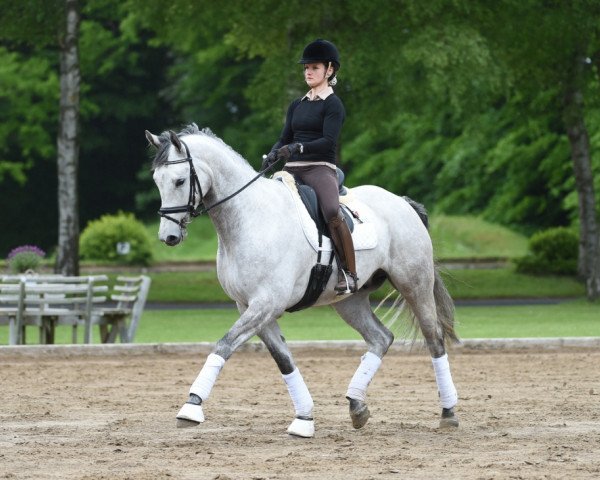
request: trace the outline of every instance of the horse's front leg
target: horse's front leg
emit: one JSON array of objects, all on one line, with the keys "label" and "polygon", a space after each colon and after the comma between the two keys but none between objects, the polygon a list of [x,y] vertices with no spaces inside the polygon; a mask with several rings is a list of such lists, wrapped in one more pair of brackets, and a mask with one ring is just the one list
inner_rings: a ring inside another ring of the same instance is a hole
[{"label": "horse's front leg", "polygon": [[188,401],[184,404],[177,415],[178,427],[188,427],[195,426],[205,421],[202,405],[208,399],[219,374],[225,363],[238,348],[262,329],[266,325],[281,316],[283,310],[278,311],[265,307],[269,302],[255,302],[246,309],[224,337],[218,341],[213,352],[209,354],[202,369],[190,388]]},{"label": "horse's front leg", "polygon": [[277,322],[273,321],[265,326],[258,334],[261,339],[268,349],[278,366],[289,393],[295,409],[295,418],[288,428],[287,433],[291,435],[308,438],[313,437],[315,432],[314,421],[312,414],[314,404],[310,393],[298,368],[297,368]]}]

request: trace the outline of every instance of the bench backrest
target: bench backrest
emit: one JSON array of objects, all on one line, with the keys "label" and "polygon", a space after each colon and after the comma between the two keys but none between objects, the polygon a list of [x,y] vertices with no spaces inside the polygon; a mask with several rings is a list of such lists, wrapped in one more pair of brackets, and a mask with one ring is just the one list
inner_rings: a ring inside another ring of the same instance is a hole
[{"label": "bench backrest", "polygon": [[23,280],[32,283],[56,283],[73,284],[87,283],[91,279],[93,283],[106,282],[109,278],[105,275],[73,276],[67,276],[59,274],[49,274],[37,275],[22,274],[20,275],[4,275],[0,277],[0,281],[2,284],[13,283],[18,283]]},{"label": "bench backrest", "polygon": [[33,282],[29,280],[11,284],[0,284],[0,300],[5,306],[18,308],[20,314],[26,309],[33,309],[40,312],[50,311],[65,308],[90,311],[94,303],[100,303],[105,302],[107,298],[108,286],[95,284],[93,279],[89,279],[84,283],[61,283]]},{"label": "bench backrest", "polygon": [[94,305],[106,302],[107,298],[108,286],[97,284],[98,280],[104,280],[107,276],[95,277],[62,277],[42,278],[35,276],[23,276],[19,279],[2,277],[7,283],[0,283],[0,305],[5,315],[14,319],[13,325],[9,330],[9,344],[16,344],[21,343],[22,328],[27,324],[26,320],[30,321],[48,316],[75,324],[82,318],[88,325]]}]

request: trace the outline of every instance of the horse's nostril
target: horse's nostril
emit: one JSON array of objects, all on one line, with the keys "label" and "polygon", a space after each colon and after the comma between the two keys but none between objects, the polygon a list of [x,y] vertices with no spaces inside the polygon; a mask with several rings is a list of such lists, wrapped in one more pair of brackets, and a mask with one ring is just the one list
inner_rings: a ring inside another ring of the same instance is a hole
[{"label": "horse's nostril", "polygon": [[165,241],[166,244],[171,246],[175,245],[179,243],[179,237],[175,235],[168,235]]}]

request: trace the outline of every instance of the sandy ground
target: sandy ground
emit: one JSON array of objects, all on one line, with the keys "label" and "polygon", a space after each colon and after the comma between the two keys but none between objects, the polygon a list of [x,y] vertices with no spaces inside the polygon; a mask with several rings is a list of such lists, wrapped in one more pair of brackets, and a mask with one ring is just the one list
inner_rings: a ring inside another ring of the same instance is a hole
[{"label": "sandy ground", "polygon": [[343,393],[359,361],[359,353],[342,349],[322,350],[304,348],[295,350],[295,356],[315,400],[316,438],[306,440],[289,437],[284,433],[294,414],[290,399],[273,361],[265,352],[239,352],[227,363],[205,408],[207,422],[193,429],[176,429],[175,416],[205,358],[186,354],[129,355],[101,357],[48,358],[0,357],[0,478],[157,479],[433,479],[529,479],[600,478],[600,353],[599,349],[544,351],[458,351],[451,353],[451,365],[461,401],[457,409],[462,425],[454,431],[438,431],[439,408],[431,363],[425,352],[389,353],[369,390],[369,404],[373,417],[361,431],[352,429]]}]

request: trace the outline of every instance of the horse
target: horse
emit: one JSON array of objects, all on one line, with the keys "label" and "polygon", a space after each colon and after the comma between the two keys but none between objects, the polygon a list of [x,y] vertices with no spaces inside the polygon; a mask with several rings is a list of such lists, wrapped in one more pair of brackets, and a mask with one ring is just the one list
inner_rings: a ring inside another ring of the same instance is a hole
[{"label": "horse", "polygon": [[[291,435],[308,438],[314,436],[313,400],[279,327],[278,320],[286,310],[299,302],[305,292],[316,251],[301,223],[307,214],[285,183],[256,172],[247,161],[208,129],[200,130],[194,123],[179,132],[166,131],[158,136],[146,131],[146,138],[157,151],[152,166],[154,179],[161,197],[159,240],[172,247],[180,244],[187,234],[186,226],[199,213],[208,213],[218,236],[216,263],[218,278],[224,290],[236,303],[240,316],[230,329],[215,345],[189,390],[189,397],[176,415],[178,427],[194,427],[205,421],[203,408],[225,363],[240,346],[257,335],[267,348],[279,369],[292,401],[295,415],[286,432]],[[416,329],[420,331],[431,356],[441,407],[440,428],[458,427],[458,418],[454,410],[459,398],[453,382],[446,348],[450,343],[459,341],[454,329],[454,305],[435,264],[425,208],[408,198],[398,196],[380,187],[365,185],[349,189],[376,237],[375,245],[355,253],[359,279],[357,292],[340,295],[333,290],[338,276],[332,275],[314,305],[332,305],[343,320],[360,334],[368,347],[348,387],[349,414],[354,429],[363,428],[371,415],[366,402],[367,390],[395,336],[373,312],[369,296],[387,279],[409,310]]]}]

